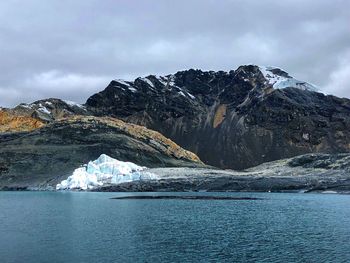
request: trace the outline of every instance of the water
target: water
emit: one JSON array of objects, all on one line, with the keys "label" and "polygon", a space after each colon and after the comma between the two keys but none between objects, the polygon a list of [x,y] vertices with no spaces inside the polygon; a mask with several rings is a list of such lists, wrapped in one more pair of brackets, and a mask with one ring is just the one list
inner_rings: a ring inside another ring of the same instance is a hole
[{"label": "water", "polygon": [[120,193],[85,193],[81,192],[69,193],[41,192],[0,192],[0,262],[175,262],[350,262],[350,195],[246,193],[220,193],[214,195],[224,195],[258,197],[266,199],[262,200],[111,200],[110,197],[127,195]]}]

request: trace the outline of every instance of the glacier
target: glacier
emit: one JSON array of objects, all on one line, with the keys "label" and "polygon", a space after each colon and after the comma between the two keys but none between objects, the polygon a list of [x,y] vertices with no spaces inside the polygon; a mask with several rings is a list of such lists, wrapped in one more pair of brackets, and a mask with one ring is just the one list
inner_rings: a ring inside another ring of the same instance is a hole
[{"label": "glacier", "polygon": [[274,74],[272,71],[275,69],[281,69],[274,67],[267,67],[259,66],[259,68],[264,77],[270,85],[271,85],[276,89],[283,89],[289,87],[298,88],[304,90],[314,91],[318,91],[317,87],[307,82],[298,80],[292,77],[287,74],[287,76],[283,76],[278,74]]},{"label": "glacier", "polygon": [[120,161],[102,153],[97,160],[91,161],[83,167],[80,167],[74,170],[73,174],[67,178],[67,179],[56,185],[56,190],[70,190],[74,189],[79,190],[90,190],[105,184],[116,184],[140,180],[154,180],[158,179],[158,176],[147,171],[147,167],[139,166],[134,163]]}]

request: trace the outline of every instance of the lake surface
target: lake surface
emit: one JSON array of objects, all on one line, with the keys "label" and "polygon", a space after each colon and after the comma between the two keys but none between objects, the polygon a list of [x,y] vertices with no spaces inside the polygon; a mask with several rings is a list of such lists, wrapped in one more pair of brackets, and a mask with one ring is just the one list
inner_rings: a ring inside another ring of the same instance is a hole
[{"label": "lake surface", "polygon": [[[115,196],[135,195],[130,193],[41,192],[0,192],[0,262],[176,262],[350,262],[350,195],[315,194],[237,193],[198,193],[196,194],[265,198],[262,200],[186,200],[176,199],[134,200],[130,199],[120,200],[108,199]],[[195,195],[192,193],[181,193],[185,195]]]}]

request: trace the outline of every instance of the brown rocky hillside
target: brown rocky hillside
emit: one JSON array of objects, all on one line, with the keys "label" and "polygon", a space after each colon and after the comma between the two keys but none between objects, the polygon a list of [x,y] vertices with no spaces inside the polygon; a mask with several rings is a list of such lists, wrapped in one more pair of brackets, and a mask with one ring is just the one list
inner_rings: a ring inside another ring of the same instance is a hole
[{"label": "brown rocky hillside", "polygon": [[31,117],[25,116],[17,116],[2,110],[0,110],[0,132],[12,132],[31,131],[41,127],[45,124],[39,120]]}]

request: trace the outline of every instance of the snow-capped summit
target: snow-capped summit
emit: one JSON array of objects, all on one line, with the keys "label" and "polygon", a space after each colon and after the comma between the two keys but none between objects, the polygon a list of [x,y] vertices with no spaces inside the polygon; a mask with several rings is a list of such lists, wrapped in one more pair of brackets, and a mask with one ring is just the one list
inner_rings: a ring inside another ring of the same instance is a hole
[{"label": "snow-capped summit", "polygon": [[73,174],[56,186],[57,190],[66,190],[74,189],[83,190],[92,189],[102,185],[106,183],[112,184],[116,184],[138,180],[146,180],[157,179],[157,175],[144,171],[148,168],[141,166],[139,166],[131,162],[125,162],[117,160],[107,155],[103,154],[98,158],[94,161],[90,161],[87,165],[76,169]]},{"label": "snow-capped summit", "polygon": [[277,67],[273,67],[259,66],[259,69],[264,76],[264,78],[268,81],[266,82],[274,87],[272,88],[278,89],[282,89],[290,87],[302,89],[302,90],[317,91],[318,89],[313,85],[304,81],[301,81],[296,79],[292,77],[286,72]]},{"label": "snow-capped summit", "polygon": [[280,68],[259,66],[254,64],[248,64],[229,71],[204,71],[197,69],[182,70],[170,75],[156,76],[152,75],[134,80],[131,85],[138,91],[134,93],[113,82],[102,91],[91,96],[85,104],[91,114],[117,117],[127,121],[146,126],[163,134],[182,146],[195,152],[207,164],[223,168],[244,169],[268,161],[289,157],[297,153],[307,153],[311,151],[350,151],[349,100],[328,96],[318,91],[314,85],[297,79]]}]

